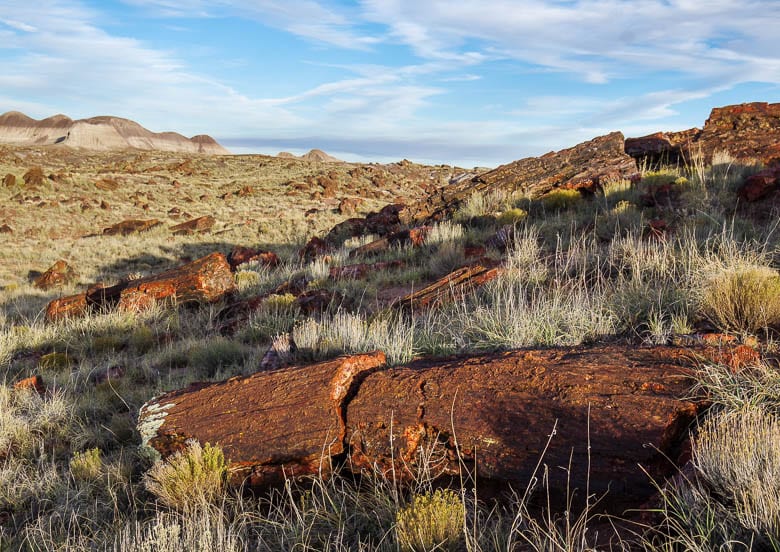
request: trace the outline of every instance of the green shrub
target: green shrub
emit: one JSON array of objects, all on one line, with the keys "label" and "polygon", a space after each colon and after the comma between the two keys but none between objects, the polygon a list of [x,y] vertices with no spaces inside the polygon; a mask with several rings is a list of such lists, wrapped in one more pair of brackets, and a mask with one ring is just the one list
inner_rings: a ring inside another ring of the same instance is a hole
[{"label": "green shrub", "polygon": [[528,217],[528,212],[520,208],[513,208],[505,211],[498,217],[498,223],[502,225],[516,224]]},{"label": "green shrub", "polygon": [[465,516],[463,503],[458,495],[451,490],[438,489],[434,492],[414,496],[410,504],[398,511],[396,518],[396,532],[400,549],[405,552],[427,552],[432,550],[451,551],[457,551],[465,549],[464,535],[464,524]]},{"label": "green shrub", "polygon": [[723,270],[709,279],[705,288],[702,300],[702,314],[721,330],[748,333],[755,333],[761,330],[780,328],[780,275],[773,269],[763,266],[746,266]]},{"label": "green shrub", "polygon": [[567,209],[574,205],[581,200],[581,195],[577,190],[567,189],[555,189],[550,192],[541,198],[542,204],[547,210],[558,211]]},{"label": "green shrub", "polygon": [[69,462],[69,466],[71,474],[76,481],[94,481],[102,474],[102,466],[101,451],[97,448],[92,448],[82,452],[76,453]]},{"label": "green shrub", "polygon": [[213,502],[222,494],[225,484],[227,469],[227,464],[221,448],[207,444],[203,447],[195,440],[188,442],[187,449],[174,454],[164,461],[157,462],[144,476],[145,487],[156,496],[161,503],[169,507],[184,511]]}]

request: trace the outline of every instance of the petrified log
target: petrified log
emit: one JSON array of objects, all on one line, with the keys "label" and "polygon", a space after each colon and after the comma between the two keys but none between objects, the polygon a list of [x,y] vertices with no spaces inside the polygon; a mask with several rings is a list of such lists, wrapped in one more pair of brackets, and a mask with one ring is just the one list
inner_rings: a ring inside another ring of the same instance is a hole
[{"label": "petrified log", "polygon": [[407,264],[401,260],[379,262],[371,264],[362,263],[335,267],[331,267],[329,271],[330,278],[335,279],[362,279],[367,277],[371,274],[379,273],[385,271],[403,268]]},{"label": "petrified log", "polygon": [[273,251],[261,251],[256,249],[243,246],[235,246],[227,256],[227,260],[232,270],[236,270],[241,265],[249,262],[256,261],[265,266],[273,268],[280,264],[280,259]]},{"label": "petrified log", "polygon": [[635,161],[624,152],[624,136],[617,131],[567,149],[549,153],[541,157],[527,158],[505,165],[476,177],[440,189],[426,198],[409,206],[400,213],[400,221],[406,224],[418,224],[441,219],[451,214],[474,193],[501,190],[507,192],[522,191],[532,198],[539,198],[555,188],[583,189],[594,191],[606,180],[622,178],[634,178],[638,173]]},{"label": "petrified log", "polygon": [[405,296],[392,303],[391,308],[415,310],[428,307],[445,302],[449,302],[496,278],[501,272],[501,267],[484,267],[480,263],[460,268],[420,290]]},{"label": "petrified log", "polygon": [[233,378],[220,383],[200,384],[153,399],[140,410],[139,427],[144,443],[165,456],[181,449],[189,438],[223,447],[235,482],[263,488],[279,484],[282,477],[322,473],[342,461],[346,470],[395,470],[395,478],[410,480],[426,456],[437,475],[458,476],[464,467],[477,476],[483,488],[525,490],[543,453],[553,491],[565,490],[566,473],[558,467],[571,465],[571,488],[584,493],[590,464],[590,491],[600,495],[610,490],[602,504],[615,513],[639,504],[654,491],[644,469],[659,480],[670,473],[701,404],[680,398],[689,393],[697,350],[670,347],[626,347],[612,346],[527,350],[418,361],[402,367],[388,368],[381,352]]},{"label": "petrified log", "polygon": [[156,275],[134,280],[125,280],[114,286],[106,287],[100,285],[94,286],[81,294],[61,298],[48,303],[46,316],[48,320],[56,320],[73,316],[85,315],[89,310],[110,310],[117,309],[133,311],[139,311],[161,300],[174,301],[179,304],[194,302],[215,302],[236,289],[234,279],[224,255],[220,253],[213,253],[205,257]]},{"label": "petrified log", "polygon": [[51,267],[34,281],[34,286],[43,290],[47,290],[51,288],[68,284],[74,281],[78,278],[78,273],[64,260],[60,259],[54,263]]},{"label": "petrified log", "polygon": [[124,236],[136,233],[144,232],[162,224],[159,220],[155,219],[148,220],[128,219],[108,227],[103,230],[103,235],[119,235]]},{"label": "petrified log", "polygon": [[349,254],[350,258],[370,256],[379,254],[388,250],[390,247],[402,245],[411,245],[417,247],[423,245],[431,229],[429,226],[421,226],[411,229],[398,231],[352,250]]},{"label": "petrified log", "polygon": [[208,215],[200,217],[175,225],[170,228],[174,235],[189,235],[196,232],[201,233],[205,232],[212,228],[217,221],[214,217]]}]

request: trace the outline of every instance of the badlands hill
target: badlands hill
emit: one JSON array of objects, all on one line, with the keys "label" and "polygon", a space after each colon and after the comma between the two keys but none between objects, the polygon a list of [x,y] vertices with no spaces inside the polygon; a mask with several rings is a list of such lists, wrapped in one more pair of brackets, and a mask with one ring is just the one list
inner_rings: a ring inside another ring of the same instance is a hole
[{"label": "badlands hill", "polygon": [[101,116],[76,120],[60,114],[39,121],[19,112],[12,111],[0,116],[0,143],[15,145],[51,145],[56,144],[97,151],[106,151],[132,149],[225,155],[230,153],[209,136],[199,135],[189,138],[174,132],[155,133],[128,119],[110,116]]},{"label": "badlands hill", "polygon": [[298,156],[288,152],[279,152],[276,157],[295,159],[324,163],[343,163],[343,161],[326,153],[319,149],[311,149],[308,153]]}]

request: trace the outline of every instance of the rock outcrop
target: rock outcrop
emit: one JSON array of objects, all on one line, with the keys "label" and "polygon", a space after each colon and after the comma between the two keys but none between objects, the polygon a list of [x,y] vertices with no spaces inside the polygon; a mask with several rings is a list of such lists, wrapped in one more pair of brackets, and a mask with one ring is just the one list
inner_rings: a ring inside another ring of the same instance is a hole
[{"label": "rock outcrop", "polygon": [[230,153],[209,136],[200,135],[189,138],[174,132],[155,133],[128,119],[110,116],[101,116],[85,119],[73,120],[64,115],[57,115],[41,120],[36,120],[18,112],[8,112],[0,116],[0,143],[19,145],[58,145],[100,151],[135,149],[225,155]]},{"label": "rock outcrop", "polygon": [[655,490],[646,472],[660,481],[672,471],[686,439],[688,427],[701,408],[697,402],[680,398],[689,395],[696,354],[683,348],[598,346],[557,349],[526,350],[419,361],[403,366],[388,368],[381,352],[344,357],[314,364],[232,378],[221,383],[203,383],[153,399],[140,410],[139,429],[144,442],[165,457],[182,448],[189,438],[223,447],[234,483],[263,488],[279,485],[285,477],[328,473],[333,464],[355,471],[379,469],[402,480],[411,479],[423,457],[429,457],[441,475],[458,477],[464,467],[480,479],[480,489],[525,489],[539,460],[550,467],[551,488],[565,493],[567,473],[556,466],[571,466],[571,488],[583,493],[589,476],[591,493],[607,495],[600,504],[613,513],[640,504]]},{"label": "rock outcrop", "polygon": [[84,315],[93,310],[99,311],[116,310],[139,311],[149,307],[159,301],[169,301],[178,304],[215,302],[236,290],[234,278],[225,256],[220,253],[213,253],[207,256],[192,262],[156,275],[133,280],[125,280],[113,286],[97,285],[80,294],[59,298],[49,303],[46,310],[46,316],[49,321]]},{"label": "rock outcrop", "polygon": [[599,137],[571,148],[549,153],[540,157],[526,158],[500,167],[469,180],[464,180],[438,190],[424,199],[408,206],[400,214],[401,223],[410,224],[421,224],[445,218],[453,214],[458,207],[475,193],[499,190],[509,192],[522,191],[532,198],[538,198],[557,188],[595,191],[607,180],[625,178],[635,178],[638,174],[636,163],[624,150],[624,139],[621,133],[615,132],[608,135]]},{"label": "rock outcrop", "polygon": [[743,162],[757,161],[768,165],[775,159],[780,160],[780,103],[755,102],[714,108],[701,130],[696,128],[676,133],[659,133],[639,138],[626,139],[626,152],[641,161],[658,162],[690,162],[700,154],[705,164],[713,163],[713,155],[719,152],[727,152],[732,159]]}]

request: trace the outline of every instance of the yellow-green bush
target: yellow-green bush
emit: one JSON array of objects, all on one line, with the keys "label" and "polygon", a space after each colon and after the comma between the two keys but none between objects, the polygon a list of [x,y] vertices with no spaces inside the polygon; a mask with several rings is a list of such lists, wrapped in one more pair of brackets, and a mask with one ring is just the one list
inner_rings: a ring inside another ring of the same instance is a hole
[{"label": "yellow-green bush", "polygon": [[396,517],[396,533],[401,550],[405,552],[425,552],[433,550],[450,551],[464,550],[464,522],[465,516],[463,504],[459,496],[451,490],[438,489],[434,492],[414,496],[410,504],[398,511]]},{"label": "yellow-green bush", "polygon": [[157,462],[143,477],[147,489],[155,495],[162,504],[180,510],[186,510],[213,502],[223,493],[227,471],[227,464],[221,448],[206,443],[203,447],[196,441],[190,441],[186,450],[176,453],[164,461]]},{"label": "yellow-green bush", "polygon": [[525,210],[518,208],[513,208],[505,211],[499,216],[497,220],[501,225],[514,224],[518,223],[526,218],[528,214]]},{"label": "yellow-green bush", "polygon": [[780,277],[776,270],[763,266],[745,266],[725,270],[711,277],[706,284],[702,300],[702,310],[705,317],[723,331],[727,331],[755,333],[761,330],[780,327]]},{"label": "yellow-green bush", "polygon": [[581,195],[577,190],[567,189],[555,189],[550,192],[541,198],[542,203],[546,209],[555,211],[568,209],[581,199]]},{"label": "yellow-green bush", "polygon": [[92,448],[82,452],[76,453],[71,459],[69,463],[70,472],[74,479],[78,481],[92,481],[98,478],[102,472],[102,461],[100,449]]}]

